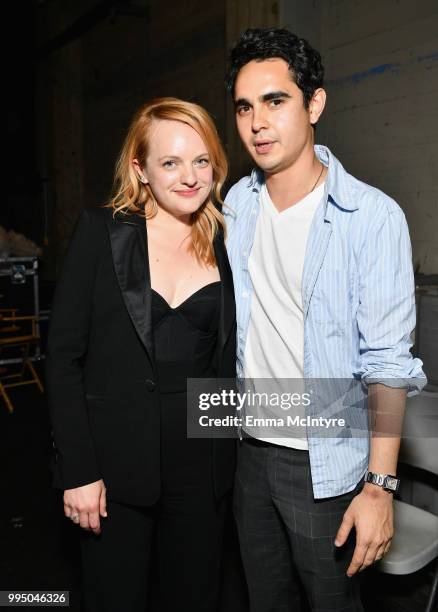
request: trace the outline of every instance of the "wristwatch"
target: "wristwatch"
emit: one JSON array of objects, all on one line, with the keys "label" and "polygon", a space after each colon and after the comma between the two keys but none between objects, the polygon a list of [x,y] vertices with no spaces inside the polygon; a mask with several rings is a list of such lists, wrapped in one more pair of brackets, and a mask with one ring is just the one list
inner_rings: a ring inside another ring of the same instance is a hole
[{"label": "wristwatch", "polygon": [[386,491],[393,493],[395,493],[398,491],[400,484],[400,479],[393,475],[373,473],[374,472],[367,471],[365,475],[365,482],[374,484],[381,487]]}]

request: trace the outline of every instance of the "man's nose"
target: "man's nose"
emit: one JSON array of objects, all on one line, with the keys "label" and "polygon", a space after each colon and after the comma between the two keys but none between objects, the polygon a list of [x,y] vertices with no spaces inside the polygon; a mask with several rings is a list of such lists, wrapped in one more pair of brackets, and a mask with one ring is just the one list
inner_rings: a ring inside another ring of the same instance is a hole
[{"label": "man's nose", "polygon": [[268,123],[266,115],[263,108],[254,106],[253,110],[252,121],[252,132],[258,132],[262,129],[267,127]]}]

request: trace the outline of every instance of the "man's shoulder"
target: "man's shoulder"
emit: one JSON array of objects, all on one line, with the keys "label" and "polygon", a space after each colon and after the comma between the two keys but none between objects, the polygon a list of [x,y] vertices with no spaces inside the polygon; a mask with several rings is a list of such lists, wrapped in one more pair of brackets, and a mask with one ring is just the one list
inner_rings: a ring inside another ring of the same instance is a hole
[{"label": "man's shoulder", "polygon": [[398,203],[390,196],[378,188],[371,185],[347,173],[347,181],[352,200],[357,206],[362,216],[365,216],[374,219],[384,218],[389,215],[404,216],[404,213]]},{"label": "man's shoulder", "polygon": [[230,192],[236,189],[250,189],[251,184],[253,180],[253,173],[246,175],[241,178],[230,187],[229,192]]},{"label": "man's shoulder", "polygon": [[255,171],[251,175],[247,175],[243,177],[231,186],[226,194],[225,201],[232,201],[238,203],[241,198],[251,197],[259,189],[255,189],[258,183],[257,177]]},{"label": "man's shoulder", "polygon": [[359,217],[368,217],[374,219],[387,216],[393,214],[397,216],[404,216],[401,208],[394,199],[379,189],[357,178],[348,172],[342,164],[328,148],[320,145],[316,145],[315,149],[318,156],[324,163],[329,163],[329,179],[331,182],[330,188],[331,194],[335,197],[336,203],[342,208],[344,204],[347,209],[360,211]]},{"label": "man's shoulder", "polygon": [[229,230],[233,228],[238,220],[244,219],[251,209],[258,196],[260,185],[260,181],[255,171],[250,175],[244,176],[230,187],[224,200],[224,206],[222,211]]}]

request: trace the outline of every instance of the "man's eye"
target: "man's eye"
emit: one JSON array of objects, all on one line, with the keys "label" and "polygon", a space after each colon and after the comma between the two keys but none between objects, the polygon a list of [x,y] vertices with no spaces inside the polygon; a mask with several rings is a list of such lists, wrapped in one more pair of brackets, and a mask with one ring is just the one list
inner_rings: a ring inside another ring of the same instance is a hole
[{"label": "man's eye", "polygon": [[239,106],[237,109],[237,114],[242,115],[247,113],[248,111],[249,113],[250,107],[246,105],[244,106]]},{"label": "man's eye", "polygon": [[281,99],[274,99],[270,101],[271,106],[276,107],[282,104],[283,102],[283,100]]}]

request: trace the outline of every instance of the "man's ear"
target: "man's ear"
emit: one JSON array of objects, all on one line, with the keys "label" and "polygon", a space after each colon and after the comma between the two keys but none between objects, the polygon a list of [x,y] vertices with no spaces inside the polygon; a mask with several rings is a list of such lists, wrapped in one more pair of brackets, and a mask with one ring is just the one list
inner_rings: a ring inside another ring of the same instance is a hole
[{"label": "man's ear", "polygon": [[132,163],[135,169],[138,178],[143,184],[147,184],[148,180],[143,169],[141,167],[137,159],[136,158],[132,160]]},{"label": "man's ear", "polygon": [[318,121],[324,109],[326,102],[326,98],[327,98],[325,90],[322,88],[317,88],[313,94],[309,104],[309,111],[310,121],[312,125],[315,125]]}]

